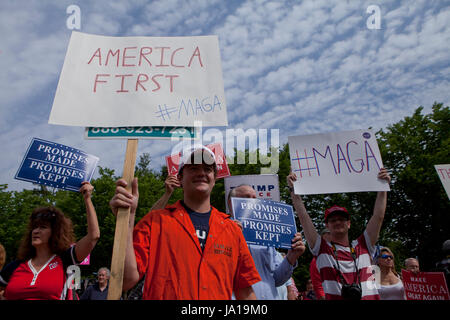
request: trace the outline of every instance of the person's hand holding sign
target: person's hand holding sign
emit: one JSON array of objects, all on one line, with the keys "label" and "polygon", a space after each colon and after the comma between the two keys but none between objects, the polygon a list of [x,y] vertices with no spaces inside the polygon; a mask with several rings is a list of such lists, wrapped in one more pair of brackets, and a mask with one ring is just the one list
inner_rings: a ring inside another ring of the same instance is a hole
[{"label": "person's hand holding sign", "polygon": [[90,183],[89,181],[83,181],[79,191],[83,196],[84,199],[89,199],[91,196],[94,189],[94,188]]},{"label": "person's hand holding sign", "polygon": [[165,192],[161,198],[156,202],[155,202],[150,211],[161,209],[165,208],[175,189],[181,187],[181,183],[176,175],[169,175],[166,179],[164,183],[165,185]]},{"label": "person's hand holding sign", "polygon": [[291,171],[290,171],[289,175],[286,177],[289,190],[291,190],[292,192],[294,183],[297,179],[297,177],[295,173]]},{"label": "person's hand holding sign", "polygon": [[286,257],[291,265],[295,265],[298,259],[304,252],[306,248],[304,242],[303,244],[301,233],[297,232],[292,240],[292,249],[289,249],[287,254]]},{"label": "person's hand holding sign", "polygon": [[174,191],[175,189],[181,187],[181,185],[176,175],[169,175],[165,181],[165,185],[166,193],[168,193],[170,196]]},{"label": "person's hand holding sign", "polygon": [[123,179],[117,180],[116,185],[115,195],[114,196],[109,203],[113,213],[116,217],[119,208],[130,208],[130,221],[132,216],[134,216],[137,208],[139,196],[138,187],[138,182],[136,177],[132,180],[131,193],[126,190],[127,182]]},{"label": "person's hand holding sign", "polygon": [[125,259],[124,263],[122,289],[124,291],[131,289],[139,280],[139,275],[137,267],[136,259],[133,247],[133,231],[136,211],[139,197],[138,186],[138,182],[137,178],[134,178],[131,183],[131,193],[126,189],[128,185],[124,179],[117,180],[115,194],[109,203],[115,217],[119,219],[118,214],[119,208],[130,209],[130,212],[128,221],[127,244],[125,254]]},{"label": "person's hand holding sign", "polygon": [[388,184],[391,182],[391,178],[388,171],[386,170],[388,169],[382,168],[381,168],[378,174],[378,179],[386,180]]}]

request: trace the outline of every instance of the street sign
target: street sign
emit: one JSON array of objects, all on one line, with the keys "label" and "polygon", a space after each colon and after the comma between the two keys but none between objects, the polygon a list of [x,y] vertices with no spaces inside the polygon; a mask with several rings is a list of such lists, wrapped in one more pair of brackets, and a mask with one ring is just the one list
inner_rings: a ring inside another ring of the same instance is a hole
[{"label": "street sign", "polygon": [[158,126],[154,127],[144,126],[138,127],[87,127],[85,131],[85,138],[88,139],[134,138],[147,139],[169,139],[173,138],[194,139],[198,139],[198,130],[194,127],[188,127]]}]

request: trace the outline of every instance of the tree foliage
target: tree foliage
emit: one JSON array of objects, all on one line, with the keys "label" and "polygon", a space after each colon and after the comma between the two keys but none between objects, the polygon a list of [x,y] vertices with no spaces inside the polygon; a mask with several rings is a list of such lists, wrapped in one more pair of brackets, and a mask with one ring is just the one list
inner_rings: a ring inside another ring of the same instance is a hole
[{"label": "tree foliage", "polygon": [[387,240],[399,239],[409,251],[409,256],[419,256],[421,267],[425,270],[431,269],[441,254],[442,243],[450,237],[450,202],[433,165],[440,164],[448,164],[450,160],[450,109],[442,104],[434,103],[431,114],[422,115],[423,107],[416,109],[413,115],[378,132],[378,141],[384,164],[392,172],[393,182],[389,196],[386,224],[389,227],[384,229],[383,238]]}]

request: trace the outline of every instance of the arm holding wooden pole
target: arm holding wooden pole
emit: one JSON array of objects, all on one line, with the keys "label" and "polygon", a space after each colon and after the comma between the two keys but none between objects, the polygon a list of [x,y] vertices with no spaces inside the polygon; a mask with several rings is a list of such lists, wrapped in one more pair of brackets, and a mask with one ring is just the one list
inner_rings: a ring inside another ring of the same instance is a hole
[{"label": "arm holding wooden pole", "polygon": [[113,213],[117,216],[111,267],[111,275],[109,283],[108,296],[108,300],[116,300],[120,299],[123,289],[127,290],[130,276],[134,279],[133,264],[137,274],[137,270],[132,241],[132,232],[134,224],[134,220],[139,196],[138,191],[137,179],[134,178],[134,170],[136,158],[138,139],[129,139],[127,143],[127,148],[123,173],[123,178],[118,180],[116,184],[116,192],[110,203]]}]

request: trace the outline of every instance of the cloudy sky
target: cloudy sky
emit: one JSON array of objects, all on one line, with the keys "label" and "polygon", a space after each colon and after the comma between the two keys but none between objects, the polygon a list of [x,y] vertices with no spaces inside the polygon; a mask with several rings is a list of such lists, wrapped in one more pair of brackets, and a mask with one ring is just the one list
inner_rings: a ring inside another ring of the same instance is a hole
[{"label": "cloudy sky", "polygon": [[[117,174],[121,174],[127,140],[84,140],[84,128],[47,124],[71,32],[65,24],[70,15],[66,11],[70,5],[77,5],[81,11],[80,32],[112,36],[181,36],[218,35],[225,93],[228,111],[229,128],[256,129],[279,129],[281,144],[286,143],[288,136],[374,127],[376,131],[400,120],[422,105],[428,113],[434,101],[450,103],[450,1],[324,0],[311,1],[163,0],[159,1],[127,0],[122,1],[2,0],[0,4],[0,143],[2,147],[0,174],[0,184],[8,183],[10,190],[32,189],[32,184],[13,179],[31,139],[35,137],[74,147],[98,156],[100,166],[115,169]],[[158,169],[164,162],[164,156],[170,154],[173,143],[157,140],[140,140],[138,155],[147,152],[151,154],[154,168]],[[370,4],[380,8],[380,29],[374,22],[374,11],[366,12]]]}]

